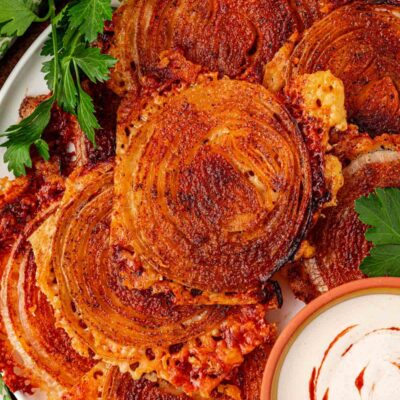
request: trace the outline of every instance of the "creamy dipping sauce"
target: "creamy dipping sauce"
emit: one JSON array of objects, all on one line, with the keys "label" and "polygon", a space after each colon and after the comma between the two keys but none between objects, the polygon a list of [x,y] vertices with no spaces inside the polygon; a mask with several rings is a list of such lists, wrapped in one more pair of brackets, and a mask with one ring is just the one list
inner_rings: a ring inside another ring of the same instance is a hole
[{"label": "creamy dipping sauce", "polygon": [[393,400],[400,399],[400,294],[367,294],[344,301],[326,310],[306,326],[291,346],[283,362],[278,381],[278,400]]}]

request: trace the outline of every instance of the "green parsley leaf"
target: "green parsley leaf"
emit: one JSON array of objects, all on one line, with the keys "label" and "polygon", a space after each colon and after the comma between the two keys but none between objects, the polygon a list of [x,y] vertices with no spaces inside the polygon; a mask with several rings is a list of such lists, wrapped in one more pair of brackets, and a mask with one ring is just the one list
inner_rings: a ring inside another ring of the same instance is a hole
[{"label": "green parsley leaf", "polygon": [[[26,167],[32,167],[32,161],[30,155],[31,146],[34,145],[41,156],[45,159],[49,159],[49,149],[47,144],[41,137],[44,130],[49,123],[52,105],[56,103],[65,111],[76,116],[83,131],[95,146],[95,130],[101,128],[96,118],[92,99],[81,87],[80,80],[84,74],[93,82],[103,82],[109,79],[109,69],[117,62],[112,57],[102,54],[99,49],[90,47],[90,42],[97,38],[98,34],[103,31],[104,21],[112,17],[111,0],[76,0],[66,5],[60,13],[56,16],[54,0],[48,0],[49,9],[47,15],[41,19],[32,13],[33,17],[27,19],[20,9],[23,0],[0,0],[0,34],[4,25],[16,24],[22,18],[27,21],[41,21],[50,18],[52,27],[52,33],[42,48],[41,55],[52,57],[43,63],[42,70],[49,88],[53,93],[51,99],[47,100],[37,107],[33,114],[19,123],[8,128],[0,137],[6,137],[6,142],[0,145],[7,148],[4,159],[8,164],[8,169],[18,176],[26,173]],[[22,21],[18,27],[22,30]]]},{"label": "green parsley leaf", "polygon": [[363,272],[367,275],[371,277],[387,276],[400,277],[400,245],[378,245],[380,246],[373,247],[370,252],[370,256],[366,257],[361,264],[361,268]]},{"label": "green parsley leaf", "polygon": [[86,47],[80,44],[75,50],[73,57],[79,67],[86,75],[92,82],[103,82],[109,79],[109,69],[115,65],[116,61],[113,57],[108,55],[102,54],[98,48]]},{"label": "green parsley leaf", "polygon": [[82,129],[87,136],[90,141],[95,145],[95,129],[101,128],[95,116],[95,112],[93,102],[91,97],[79,86],[79,102],[77,116],[78,121]]},{"label": "green parsley leaf", "polygon": [[76,85],[71,72],[71,59],[61,59],[61,67],[62,83],[63,91],[57,94],[57,101],[60,106],[67,112],[72,114],[76,114],[75,110],[77,105],[77,100],[78,94]]},{"label": "green parsley leaf", "polygon": [[43,56],[47,56],[54,55],[52,33],[51,33],[47,40],[45,42],[41,50],[41,53],[39,53]]},{"label": "green parsley leaf", "polygon": [[48,143],[43,140],[44,139],[39,139],[34,142],[34,143],[39,153],[43,159],[48,160],[49,160],[50,156]]},{"label": "green parsley leaf", "polygon": [[0,373],[0,398],[2,395],[2,399],[5,400],[12,400],[11,397],[10,393],[2,378],[2,376]]},{"label": "green parsley leaf", "polygon": [[[53,32],[51,32],[48,38],[45,42],[43,46],[40,54],[43,56],[54,56],[53,39]],[[61,44],[63,37],[62,32],[58,29],[56,30],[57,38],[57,42]],[[59,51],[57,52],[60,52],[60,48]]]},{"label": "green parsley leaf", "polygon": [[76,0],[69,9],[68,13],[70,20],[70,24],[73,29],[77,28],[89,43],[93,41],[98,37],[96,36],[103,31],[104,21],[112,19],[112,9],[110,0]]},{"label": "green parsley leaf", "polygon": [[366,239],[372,242],[374,246],[370,251],[370,255],[364,259],[360,267],[363,272],[369,276],[380,276],[384,275],[393,276],[400,276],[400,189],[394,188],[379,188],[368,196],[364,196],[355,201],[355,209],[363,223],[370,226],[365,235]]},{"label": "green parsley leaf", "polygon": [[54,25],[57,26],[58,26],[64,22],[65,24],[67,17],[67,13],[68,9],[70,6],[70,4],[67,4],[52,20]]},{"label": "green parsley leaf", "polygon": [[8,139],[0,145],[7,148],[4,156],[4,160],[8,165],[8,169],[17,176],[26,175],[25,167],[32,168],[32,161],[30,155],[30,149],[32,145],[35,145],[42,156],[45,155],[45,159],[49,159],[48,148],[47,146],[47,153],[41,139],[42,133],[50,121],[51,109],[55,98],[51,97],[39,105],[30,116],[22,120],[19,124],[10,126],[5,133],[0,135]]},{"label": "green parsley leaf", "polygon": [[23,35],[32,23],[37,19],[37,15],[33,12],[25,2],[21,0],[0,0],[0,24],[3,24],[0,29],[0,34],[6,36],[11,36],[15,35],[19,36]]},{"label": "green parsley leaf", "polygon": [[54,88],[55,81],[54,72],[54,63],[55,61],[53,57],[52,59],[43,63],[42,67],[41,72],[45,74],[45,79],[47,83],[48,88],[51,90],[55,89]]}]

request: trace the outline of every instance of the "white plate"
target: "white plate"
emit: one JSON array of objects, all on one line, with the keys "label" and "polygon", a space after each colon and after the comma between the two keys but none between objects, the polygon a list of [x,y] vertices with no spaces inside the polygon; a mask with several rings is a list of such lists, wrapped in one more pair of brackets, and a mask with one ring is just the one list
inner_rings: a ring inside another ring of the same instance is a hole
[{"label": "white plate", "polygon": [[[44,79],[44,75],[41,72],[41,66],[44,59],[40,54],[41,47],[47,38],[52,28],[48,27],[36,40],[29,48],[19,61],[11,73],[0,91],[0,132],[4,132],[8,126],[17,122],[19,117],[19,107],[23,99],[28,95],[33,96],[46,93],[48,92],[47,86]],[[7,176],[11,176],[6,166],[3,161],[4,148],[0,148],[0,177]]]},{"label": "white plate", "polygon": [[[17,122],[19,118],[18,110],[22,101],[27,95],[32,96],[49,93],[44,78],[44,76],[41,71],[42,62],[46,59],[40,55],[41,48],[50,33],[50,26],[35,41],[20,60],[10,75],[0,91],[0,132],[3,132],[8,126]],[[269,318],[272,322],[276,322],[280,331],[299,310],[304,307],[304,303],[296,300],[287,285],[282,278],[277,277],[280,283],[283,291],[284,299],[284,306],[279,310],[270,313]],[[7,176],[11,176],[8,171],[3,159],[4,149],[0,147],[0,177]],[[37,400],[44,398],[38,394],[32,397],[16,393],[16,397],[20,400],[34,399]]]}]

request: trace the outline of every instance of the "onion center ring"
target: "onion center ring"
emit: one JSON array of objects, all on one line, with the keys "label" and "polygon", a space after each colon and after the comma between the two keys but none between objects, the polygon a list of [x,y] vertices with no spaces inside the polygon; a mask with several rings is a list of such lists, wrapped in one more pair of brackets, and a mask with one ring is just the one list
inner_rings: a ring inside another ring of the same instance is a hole
[{"label": "onion center ring", "polygon": [[146,122],[133,125],[130,132],[131,139],[127,148],[120,148],[116,179],[117,194],[113,216],[122,226],[125,245],[136,253],[143,261],[166,277],[190,287],[218,292],[244,291],[257,286],[262,281],[267,279],[292,256],[303,236],[310,214],[311,188],[311,170],[309,156],[300,132],[284,107],[265,88],[245,82],[224,79],[203,82],[149,105],[142,115]]}]

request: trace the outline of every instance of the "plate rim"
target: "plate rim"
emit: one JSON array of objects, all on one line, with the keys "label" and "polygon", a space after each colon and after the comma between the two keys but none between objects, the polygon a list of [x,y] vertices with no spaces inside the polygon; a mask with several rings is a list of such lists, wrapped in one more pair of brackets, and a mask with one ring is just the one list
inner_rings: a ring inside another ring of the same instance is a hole
[{"label": "plate rim", "polygon": [[17,63],[7,78],[4,84],[0,90],[0,108],[7,99],[7,96],[15,80],[21,72],[25,65],[39,48],[43,45],[45,41],[49,36],[51,32],[51,25],[49,25],[35,40],[29,47]]},{"label": "plate rim", "polygon": [[[25,66],[30,60],[35,53],[41,48],[45,41],[49,36],[51,32],[51,25],[49,25],[32,43],[24,53],[12,70],[0,90],[0,107],[2,107],[8,99],[8,95],[12,95],[11,90],[14,83]],[[37,398],[37,395],[29,396],[22,392],[18,391],[12,394],[18,399],[23,400],[33,399]],[[4,162],[0,159],[0,163]]]}]

